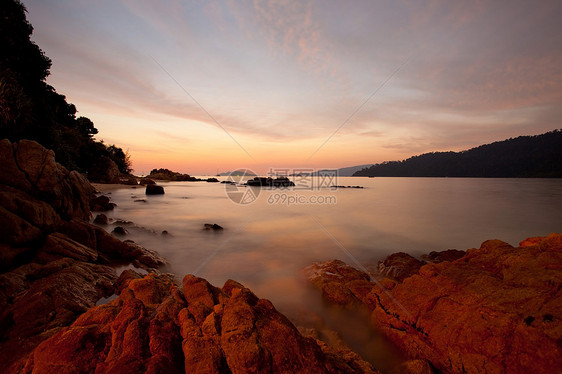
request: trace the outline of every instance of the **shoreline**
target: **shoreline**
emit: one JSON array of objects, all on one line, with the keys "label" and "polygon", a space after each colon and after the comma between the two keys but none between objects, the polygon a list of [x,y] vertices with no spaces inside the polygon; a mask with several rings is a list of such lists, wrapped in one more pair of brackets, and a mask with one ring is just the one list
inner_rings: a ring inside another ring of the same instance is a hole
[{"label": "shoreline", "polygon": [[140,185],[136,185],[118,184],[95,183],[90,182],[90,183],[98,192],[105,193],[120,189],[123,189],[136,187],[140,187]]},{"label": "shoreline", "polygon": [[[499,359],[481,354],[478,358],[469,358],[466,347],[456,347],[443,336],[419,322],[404,323],[409,319],[408,314],[400,316],[400,310],[384,299],[385,293],[377,294],[381,301],[369,300],[368,295],[373,295],[373,284],[364,283],[365,280],[373,282],[367,275],[351,275],[362,271],[342,263],[334,267],[328,267],[321,277],[331,286],[317,286],[314,281],[309,281],[318,288],[328,304],[352,309],[361,308],[369,308],[373,305],[378,305],[371,312],[376,322],[370,328],[380,330],[408,359],[398,364],[422,368],[424,373],[433,373],[433,368],[455,372],[464,366],[468,372],[493,371],[504,364],[502,355]],[[533,237],[524,239],[516,246],[496,240],[485,241],[479,249],[434,251],[414,257],[404,253],[396,252],[383,259],[377,266],[367,265],[368,269],[376,269],[368,275],[375,277],[392,294],[394,289],[403,290],[402,284],[407,283],[409,287],[420,278],[426,277],[427,272],[436,267],[447,274],[461,264],[464,258],[484,258],[487,252],[495,252],[499,257],[502,251],[511,252],[507,260],[496,257],[486,260],[485,267],[507,266],[501,264],[521,261],[519,251],[544,251],[539,248],[543,241],[556,241],[559,234],[552,234],[546,237]],[[518,316],[515,306],[520,304],[520,300],[509,300],[508,304],[513,306],[513,310],[504,308],[499,310],[494,309],[494,313],[502,312],[505,317],[525,327],[533,324],[536,311],[530,311],[525,315]],[[439,357],[434,353],[424,351],[428,348],[419,349],[424,343],[418,342],[420,332],[423,340],[432,340],[441,341],[440,345],[431,349],[446,349],[459,355],[461,361],[452,362],[450,368],[443,363],[450,357]],[[472,321],[460,327],[456,326],[458,333],[476,341],[475,346],[485,346],[485,342],[479,342],[478,330],[472,331],[473,326],[483,327]],[[417,299],[422,303],[432,304],[432,300],[424,300],[424,295],[429,292],[427,288],[420,288],[409,293],[409,298]],[[321,329],[315,330],[292,321],[303,335],[317,338],[322,333]],[[491,276],[502,277],[501,273],[480,273],[478,267],[474,267],[465,276],[486,279]],[[482,328],[493,329],[497,339],[508,339],[509,331],[495,325],[486,325]],[[451,281],[459,283],[460,290],[453,290],[464,298],[466,290],[470,288],[470,284],[464,284],[446,275],[444,282]],[[538,273],[516,273],[522,283],[533,282]],[[545,351],[552,352],[551,342],[543,336],[535,343],[539,346],[546,345]],[[508,284],[497,288],[497,292],[512,293],[515,286]],[[550,323],[550,319],[557,320],[558,315],[550,312],[540,317]],[[399,318],[381,315],[380,310],[392,310]],[[395,329],[401,323],[405,325],[400,328],[408,332],[404,335],[396,336]],[[480,310],[478,305],[472,305],[469,314],[479,315]],[[544,365],[546,369],[554,367],[553,358],[549,357]],[[395,296],[401,305],[407,305],[408,300]],[[457,310],[453,308],[446,311],[451,316],[455,316]],[[477,360],[490,361],[484,366],[478,366]],[[486,292],[494,292],[496,285],[490,285]],[[529,354],[530,350],[523,350],[514,354]],[[540,293],[543,289],[539,287],[532,293]],[[447,323],[454,326],[454,318]],[[334,280],[334,276],[339,274],[341,278]],[[372,288],[369,292],[365,294],[365,288]],[[487,304],[485,308],[497,308]],[[440,322],[431,320],[431,324]],[[346,283],[338,285],[341,280]],[[557,253],[562,251],[561,245]],[[546,304],[550,300],[542,300]],[[329,264],[334,261],[324,261]],[[549,247],[550,243],[543,246]],[[379,276],[374,276],[375,271]]]},{"label": "shoreline", "polygon": [[[1,152],[7,156],[0,173],[2,219],[0,295],[0,357],[4,372],[47,372],[63,366],[79,372],[195,372],[205,369],[216,372],[380,373],[346,344],[335,330],[318,330],[304,326],[300,330],[267,299],[261,299],[237,281],[228,280],[219,288],[200,278],[187,274],[180,285],[158,270],[166,261],[157,254],[130,241],[122,241],[89,221],[95,188],[111,192],[131,185],[92,185],[79,173],[67,170],[55,162],[53,154],[34,142],[1,142]],[[430,252],[425,262],[403,253],[394,253],[378,264],[379,279],[336,260],[310,265],[305,272],[327,302],[346,308],[362,308],[370,313],[371,328],[379,330],[402,351],[408,360],[399,364],[395,371],[408,373],[459,372],[551,372],[562,366],[559,342],[562,336],[562,234],[524,239],[517,248],[498,240],[486,240],[477,250]],[[115,264],[131,264],[149,271],[147,275],[128,269],[117,275]],[[18,150],[25,162],[16,162],[14,150]],[[106,304],[95,306],[100,299],[109,299]]]},{"label": "shoreline", "polygon": [[[203,279],[187,274],[179,285],[170,276],[158,271],[166,263],[158,254],[130,241],[122,241],[102,228],[89,223],[91,213],[90,204],[97,200],[108,200],[107,196],[95,197],[95,187],[76,171],[69,172],[54,160],[54,154],[35,142],[10,143],[0,141],[0,152],[7,156],[0,170],[0,208],[3,212],[0,250],[2,270],[0,277],[0,360],[4,373],[50,372],[62,368],[78,372],[198,372],[204,370],[215,372],[259,372],[378,373],[374,368],[343,344],[329,345],[314,337],[306,337],[266,299],[261,299],[237,281],[229,280],[219,289]],[[129,268],[118,275],[115,268],[128,264],[145,269],[150,274],[144,275]],[[96,185],[100,189],[108,191],[132,186],[126,185]],[[22,157],[17,163],[15,148]],[[106,304],[95,306],[99,300],[106,300]],[[29,178],[36,180],[37,184],[29,184]]]}]

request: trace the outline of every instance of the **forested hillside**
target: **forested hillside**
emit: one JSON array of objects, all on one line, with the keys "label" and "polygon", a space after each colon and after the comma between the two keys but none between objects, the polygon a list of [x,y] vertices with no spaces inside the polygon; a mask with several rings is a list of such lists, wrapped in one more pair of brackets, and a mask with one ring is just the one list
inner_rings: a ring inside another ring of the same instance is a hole
[{"label": "forested hillside", "polygon": [[533,136],[522,136],[481,146],[460,152],[438,152],[428,153],[412,157],[402,161],[392,161],[380,163],[356,172],[354,176],[422,177],[562,177],[562,131],[556,130],[544,134]]}]

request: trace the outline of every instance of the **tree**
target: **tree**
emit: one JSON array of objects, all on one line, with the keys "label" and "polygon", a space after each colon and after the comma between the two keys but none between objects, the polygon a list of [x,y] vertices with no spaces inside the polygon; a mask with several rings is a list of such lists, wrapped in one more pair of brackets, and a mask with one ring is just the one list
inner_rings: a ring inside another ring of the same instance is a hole
[{"label": "tree", "polygon": [[556,130],[541,135],[529,136],[522,136],[488,144],[460,152],[438,152],[428,153],[412,157],[402,161],[383,162],[356,172],[353,176],[381,176],[404,177],[554,177],[558,178],[562,177],[562,131]]},{"label": "tree", "polygon": [[131,169],[130,155],[114,145],[107,147],[101,142],[96,141],[94,137],[98,132],[91,120],[85,117],[76,118],[77,109],[72,103],[68,103],[65,96],[56,92],[55,88],[47,84],[45,80],[50,73],[51,61],[37,45],[30,39],[33,28],[26,18],[26,7],[18,0],[1,0],[0,5],[0,139],[7,138],[12,141],[23,139],[31,139],[54,151],[58,162],[71,169],[87,173],[100,157],[107,156],[114,160],[123,173],[129,173]]},{"label": "tree", "polygon": [[91,138],[96,134],[98,133],[98,130],[94,127],[94,123],[88,118],[84,117],[78,117],[76,121],[77,126],[77,130],[81,133]]},{"label": "tree", "polygon": [[106,148],[109,153],[109,156],[116,164],[121,172],[125,174],[129,174],[132,170],[130,156],[128,151],[124,152],[121,148],[114,146],[116,145],[112,145]]}]

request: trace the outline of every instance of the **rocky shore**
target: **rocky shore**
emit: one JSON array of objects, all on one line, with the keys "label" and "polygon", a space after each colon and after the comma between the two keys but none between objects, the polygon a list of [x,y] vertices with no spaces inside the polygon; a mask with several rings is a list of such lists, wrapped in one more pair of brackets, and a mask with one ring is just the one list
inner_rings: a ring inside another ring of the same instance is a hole
[{"label": "rocky shore", "polygon": [[[267,300],[259,298],[243,285],[229,279],[220,289],[193,275],[186,275],[180,283],[173,275],[160,272],[166,261],[156,253],[129,241],[122,241],[91,222],[93,209],[106,209],[112,205],[108,198],[97,196],[95,190],[85,177],[56,163],[54,153],[31,141],[13,143],[3,139],[0,143],[0,261],[0,370],[7,373],[80,372],[142,372],[237,373],[256,372],[315,373],[374,373],[379,372],[337,338],[321,341],[319,332],[305,327],[297,328]],[[547,237],[530,238],[520,243],[518,249],[498,240],[485,241],[478,250],[432,252],[419,260],[405,253],[396,253],[381,261],[372,273],[355,269],[338,260],[314,264],[305,269],[305,276],[331,304],[368,311],[373,329],[379,330],[410,359],[395,369],[397,373],[488,373],[523,372],[552,373],[562,366],[562,290],[562,235],[553,234]]]},{"label": "rocky shore", "polygon": [[[179,285],[173,276],[159,271],[164,262],[157,254],[130,241],[122,241],[89,222],[92,217],[90,207],[99,204],[101,199],[95,199],[95,190],[83,176],[56,163],[53,152],[32,141],[13,143],[3,139],[0,143],[0,237],[1,272],[0,277],[0,368],[2,373],[103,372],[142,372],[153,373],[172,372],[207,373],[229,372],[354,373],[376,373],[370,365],[343,345],[330,346],[312,337],[306,337],[268,301],[257,297],[241,284],[229,279],[221,289],[188,274]],[[116,273],[127,264],[131,269]]]},{"label": "rocky shore", "polygon": [[381,331],[411,359],[417,360],[417,372],[474,373],[558,373],[562,365],[562,234],[552,234],[546,237],[529,238],[521,242],[517,248],[498,240],[488,240],[478,250],[433,252],[425,258],[428,262],[418,260],[404,253],[393,254],[379,264],[378,271],[371,274],[353,268],[338,260],[316,263],[304,269],[307,279],[320,290],[327,302],[349,308],[357,307],[369,310],[373,327]]}]

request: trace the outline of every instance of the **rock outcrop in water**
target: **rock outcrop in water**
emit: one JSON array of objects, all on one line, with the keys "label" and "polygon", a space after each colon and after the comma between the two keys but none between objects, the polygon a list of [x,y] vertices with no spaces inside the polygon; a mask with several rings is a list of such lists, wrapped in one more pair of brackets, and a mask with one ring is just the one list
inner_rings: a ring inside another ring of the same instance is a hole
[{"label": "rock outcrop in water", "polygon": [[160,195],[165,193],[163,187],[155,184],[147,184],[146,187],[145,194],[148,195]]},{"label": "rock outcrop in water", "polygon": [[286,177],[278,177],[274,179],[270,177],[255,177],[251,180],[248,180],[247,183],[248,186],[261,187],[270,187],[285,188],[295,186],[294,182],[293,182]]},{"label": "rock outcrop in water", "polygon": [[552,373],[558,371],[562,365],[562,235],[552,234],[547,237],[531,238],[521,242],[518,248],[498,240],[485,241],[479,249],[470,249],[461,258],[459,251],[448,252],[440,256],[435,252],[434,258],[446,257],[458,259],[419,266],[411,261],[398,261],[406,264],[401,274],[411,273],[400,280],[382,279],[376,285],[372,276],[336,260],[312,265],[304,270],[310,282],[320,289],[328,301],[346,306],[358,304],[370,310],[373,324],[411,358],[425,360],[438,370],[449,373]]},{"label": "rock outcrop in water", "polygon": [[[301,335],[289,320],[277,311],[269,301],[257,298],[251,291],[234,281],[229,281],[220,289],[197,277],[185,276],[181,290],[170,275],[159,273],[158,268],[165,262],[157,254],[129,241],[124,242],[88,222],[91,216],[89,205],[95,191],[87,180],[77,172],[69,172],[54,161],[54,154],[32,141],[23,141],[13,144],[4,139],[0,144],[0,152],[3,162],[0,166],[0,254],[1,258],[0,291],[0,371],[4,373],[104,372],[149,373],[175,372],[234,373],[258,372],[375,373],[371,366],[349,350],[331,347],[321,341]],[[115,266],[131,264],[150,274],[142,276],[139,271],[127,270],[118,276]]]}]

